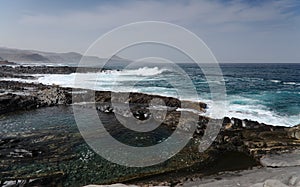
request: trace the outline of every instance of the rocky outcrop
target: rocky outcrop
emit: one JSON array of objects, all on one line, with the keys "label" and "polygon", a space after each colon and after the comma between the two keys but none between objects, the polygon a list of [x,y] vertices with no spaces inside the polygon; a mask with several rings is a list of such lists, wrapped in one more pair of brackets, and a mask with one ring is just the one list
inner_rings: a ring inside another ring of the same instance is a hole
[{"label": "rocky outcrop", "polygon": [[17,64],[13,62],[9,62],[8,60],[5,60],[1,59],[1,56],[0,59],[0,65],[15,65]]},{"label": "rocky outcrop", "polygon": [[[300,142],[298,139],[289,136],[289,132],[291,128],[285,127],[268,125],[259,123],[254,121],[247,120],[243,120],[231,119],[234,123],[230,125],[223,123],[223,129],[220,133],[216,140],[219,144],[218,148],[222,150],[233,150],[242,151],[252,156],[257,159],[259,159],[267,154],[274,153],[284,153],[296,149],[300,148]],[[238,124],[244,124],[242,127]],[[232,128],[228,128],[229,125]]]},{"label": "rocky outcrop", "polygon": [[36,97],[32,96],[28,96],[12,94],[9,93],[9,94],[4,95],[0,95],[0,114],[2,114],[19,110],[27,110],[37,108],[39,105],[38,99]]},{"label": "rocky outcrop", "polygon": [[[9,93],[1,96],[0,99],[0,103],[3,107],[0,111],[2,113],[19,110],[29,109],[47,106],[63,105],[67,105],[72,103],[72,98],[74,103],[83,101],[85,102],[90,101],[96,102],[98,111],[108,112],[112,112],[114,109],[111,104],[111,100],[117,103],[121,103],[128,102],[131,104],[132,111],[135,111],[136,115],[150,115],[149,110],[145,108],[150,106],[152,100],[155,99],[161,100],[166,107],[171,107],[175,109],[179,108],[183,105],[192,109],[198,110],[203,112],[207,106],[205,103],[199,102],[181,101],[178,99],[170,97],[166,97],[155,95],[151,95],[139,93],[116,93],[112,94],[111,92],[107,91],[95,91],[78,89],[74,90],[70,88],[64,88],[54,85],[46,85],[30,83],[26,83],[7,81],[0,81],[0,91],[2,90],[3,93]],[[117,95],[120,97],[117,99],[112,97],[112,95]],[[125,100],[119,99],[123,97],[129,97]],[[10,110],[3,110],[8,107],[10,107]],[[10,98],[13,101],[7,103]],[[16,100],[13,98],[19,95]],[[17,107],[19,102],[21,107]],[[32,103],[28,102],[32,99]],[[28,103],[28,107],[24,106]],[[33,102],[36,105],[32,105]]]},{"label": "rocky outcrop", "polygon": [[42,106],[49,106],[60,105],[64,105],[71,104],[71,94],[64,90],[56,86],[52,86],[45,89],[41,90],[37,92],[36,96],[38,99],[41,107]]},{"label": "rocky outcrop", "polygon": [[3,94],[0,97],[0,114],[21,110],[26,110],[38,108],[47,106],[64,105],[71,104],[71,96],[67,90],[54,86],[37,85],[28,83],[23,83],[7,82],[3,81],[5,82],[0,82],[0,89],[3,90]]}]

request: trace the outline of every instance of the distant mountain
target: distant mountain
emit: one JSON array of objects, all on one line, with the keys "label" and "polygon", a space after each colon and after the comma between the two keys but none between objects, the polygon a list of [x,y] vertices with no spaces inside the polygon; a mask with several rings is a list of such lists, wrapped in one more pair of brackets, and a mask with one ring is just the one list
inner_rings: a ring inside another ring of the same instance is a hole
[{"label": "distant mountain", "polygon": [[[45,63],[60,63],[77,64],[79,63],[82,57],[82,55],[76,52],[62,53],[46,52],[34,50],[24,50],[1,47],[0,48],[0,60],[3,59],[14,62],[29,63],[38,63],[36,62]],[[98,64],[99,62],[103,62],[106,60],[105,59],[94,56],[85,56],[85,61],[89,64]],[[119,61],[129,61],[124,59],[117,56],[113,56],[112,60]]]},{"label": "distant mountain", "polygon": [[123,61],[126,62],[124,61],[132,62],[130,60],[123,58],[120,57],[116,55],[113,55],[110,60],[119,61]]},{"label": "distant mountain", "polygon": [[18,58],[23,61],[36,61],[34,62],[38,61],[49,62],[49,59],[39,54],[34,53],[32,54],[28,54],[20,55]]}]

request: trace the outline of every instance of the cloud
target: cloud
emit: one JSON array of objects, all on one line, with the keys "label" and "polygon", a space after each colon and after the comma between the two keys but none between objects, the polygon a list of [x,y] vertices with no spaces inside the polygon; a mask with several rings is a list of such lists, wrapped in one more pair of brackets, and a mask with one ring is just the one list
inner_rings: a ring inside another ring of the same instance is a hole
[{"label": "cloud", "polygon": [[170,22],[184,27],[192,31],[205,41],[219,59],[228,61],[253,59],[257,62],[259,59],[271,61],[279,59],[293,59],[289,61],[300,61],[300,53],[298,53],[300,40],[299,30],[300,30],[300,0],[259,0],[254,1],[242,0],[198,0],[176,1],[171,0],[161,1],[155,0],[151,1],[141,0],[142,1],[134,0],[132,1],[99,1],[93,6],[87,6],[83,4],[75,8],[70,6],[70,4],[66,4],[57,10],[55,6],[45,7],[34,6],[28,5],[29,9],[20,11],[15,11],[19,16],[14,15],[15,20],[9,20],[10,25],[5,25],[1,28],[0,33],[1,40],[2,45],[39,49],[54,51],[73,51],[84,52],[92,42],[103,34],[119,26],[138,21],[154,20]]},{"label": "cloud", "polygon": [[[154,20],[165,21],[186,26],[202,26],[208,27],[219,26],[219,29],[227,31],[228,27],[239,28],[245,24],[248,28],[250,24],[266,23],[275,25],[289,18],[293,12],[287,11],[297,4],[295,0],[290,0],[270,1],[262,3],[257,6],[252,5],[243,1],[233,1],[226,3],[214,0],[213,1],[205,0],[192,0],[184,2],[174,1],[131,1],[128,3],[99,5],[91,11],[70,11],[60,15],[39,13],[23,15],[20,21],[21,24],[30,25],[56,27],[68,29],[78,29],[82,30],[101,29],[107,29],[131,22],[147,20]],[[233,31],[233,29],[228,30]]]}]

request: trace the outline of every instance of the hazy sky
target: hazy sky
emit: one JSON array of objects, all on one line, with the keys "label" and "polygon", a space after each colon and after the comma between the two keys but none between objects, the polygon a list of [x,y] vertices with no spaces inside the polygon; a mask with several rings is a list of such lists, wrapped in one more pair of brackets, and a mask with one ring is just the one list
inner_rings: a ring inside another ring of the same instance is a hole
[{"label": "hazy sky", "polygon": [[68,52],[73,51],[82,53],[88,48],[90,44],[103,34],[116,27],[133,22],[150,20],[159,21],[164,21],[180,25],[192,31],[202,38],[220,61],[245,62],[300,62],[300,0],[222,0],[150,1],[126,1],[116,0],[112,1],[88,0],[71,0],[67,1],[59,0],[42,1],[38,0],[0,0],[0,46],[27,49],[33,49],[60,52]]}]

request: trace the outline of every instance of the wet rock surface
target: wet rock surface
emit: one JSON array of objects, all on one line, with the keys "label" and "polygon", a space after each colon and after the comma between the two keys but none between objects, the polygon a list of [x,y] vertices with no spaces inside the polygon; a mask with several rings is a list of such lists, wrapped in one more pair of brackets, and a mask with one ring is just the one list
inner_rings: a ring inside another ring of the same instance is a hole
[{"label": "wet rock surface", "polygon": [[82,142],[82,138],[79,134],[67,132],[46,130],[42,131],[31,132],[21,134],[3,135],[0,141],[0,171],[1,184],[4,186],[17,186],[38,184],[38,186],[43,186],[50,181],[50,184],[57,185],[61,183],[61,180],[65,174],[65,171],[59,169],[58,164],[68,160],[75,159],[76,155],[73,150],[75,146]]}]

